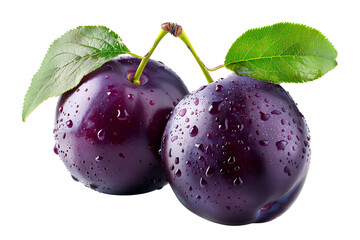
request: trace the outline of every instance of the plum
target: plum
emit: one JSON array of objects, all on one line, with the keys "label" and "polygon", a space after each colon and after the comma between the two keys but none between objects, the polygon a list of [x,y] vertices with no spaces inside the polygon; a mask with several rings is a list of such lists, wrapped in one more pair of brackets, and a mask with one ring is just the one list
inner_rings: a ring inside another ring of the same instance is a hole
[{"label": "plum", "polygon": [[170,69],[160,62],[149,60],[141,76],[139,86],[129,81],[136,71],[141,60],[128,56],[122,56],[106,63],[98,69],[84,77],[78,86],[60,96],[57,106],[54,131],[55,145],[54,151],[59,155],[74,179],[97,191],[112,194],[135,194],[148,192],[162,187],[166,184],[165,175],[159,152],[162,134],[169,114],[177,103],[188,91],[181,79]]},{"label": "plum", "polygon": [[173,111],[166,126],[162,141],[162,157],[167,178],[177,197],[183,205],[194,213],[211,221],[228,225],[239,225],[251,223],[269,221],[277,217],[287,210],[296,199],[302,188],[308,171],[310,158],[310,140],[308,127],[303,116],[288,93],[279,85],[264,81],[259,81],[249,77],[233,74],[228,77],[209,84],[188,95],[180,101]]}]

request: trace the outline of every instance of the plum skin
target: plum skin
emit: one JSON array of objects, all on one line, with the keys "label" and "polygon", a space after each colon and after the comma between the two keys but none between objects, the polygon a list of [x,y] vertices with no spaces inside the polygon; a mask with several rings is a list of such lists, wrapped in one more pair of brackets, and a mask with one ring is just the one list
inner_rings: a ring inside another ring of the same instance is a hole
[{"label": "plum skin", "polygon": [[184,206],[194,213],[211,221],[227,225],[238,225],[270,221],[285,212],[294,202],[301,190],[306,178],[310,161],[310,139],[308,127],[303,116],[288,93],[279,85],[246,77],[241,77],[233,74],[228,77],[202,87],[198,90],[188,95],[178,103],[169,119],[164,132],[162,143],[162,157],[167,178],[177,197]]},{"label": "plum skin", "polygon": [[170,69],[160,62],[149,60],[140,78],[141,85],[136,85],[128,80],[128,76],[135,73],[141,60],[127,56],[122,56],[106,63],[98,69],[84,77],[78,86],[60,96],[57,104],[54,128],[55,145],[54,150],[62,160],[74,179],[97,191],[110,194],[139,194],[162,188],[167,183],[159,152],[162,134],[169,114],[176,104],[188,91],[181,79]]}]

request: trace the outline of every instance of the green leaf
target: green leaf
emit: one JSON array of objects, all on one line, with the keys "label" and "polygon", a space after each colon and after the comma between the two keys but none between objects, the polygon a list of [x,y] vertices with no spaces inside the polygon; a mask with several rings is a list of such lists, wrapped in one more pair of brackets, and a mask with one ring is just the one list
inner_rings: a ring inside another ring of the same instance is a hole
[{"label": "green leaf", "polygon": [[249,76],[256,79],[270,81],[275,83],[288,82],[297,82],[295,83],[310,81],[320,77],[335,67],[337,63],[335,60],[337,56],[337,52],[331,43],[327,40],[325,36],[317,30],[304,25],[291,23],[278,23],[273,25],[255,29],[251,29],[246,32],[235,41],[228,52],[224,63],[225,67],[233,71],[238,75]]},{"label": "green leaf", "polygon": [[24,100],[22,116],[23,122],[37,106],[50,97],[57,96],[77,86],[85,75],[95,70],[105,63],[121,54],[129,52],[128,48],[122,43],[122,39],[114,32],[103,26],[81,26],[69,31],[53,42],[44,58],[39,70],[33,77],[31,83]]}]

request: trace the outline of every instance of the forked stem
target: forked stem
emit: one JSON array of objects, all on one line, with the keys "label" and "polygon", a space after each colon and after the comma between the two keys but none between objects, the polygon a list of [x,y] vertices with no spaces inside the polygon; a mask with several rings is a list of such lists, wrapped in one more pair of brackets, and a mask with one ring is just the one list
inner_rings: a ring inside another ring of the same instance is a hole
[{"label": "forked stem", "polygon": [[221,65],[211,69],[206,68],[206,67],[200,59],[193,47],[187,36],[180,25],[173,23],[168,22],[161,25],[161,30],[154,43],[148,52],[143,58],[134,76],[128,76],[129,80],[133,82],[134,84],[139,85],[140,83],[140,78],[143,71],[147,63],[158,44],[167,33],[171,33],[173,36],[178,37],[184,42],[187,47],[191,52],[201,69],[208,83],[214,82],[212,78],[209,73],[209,71],[214,71],[223,67],[225,65]]},{"label": "forked stem", "polygon": [[214,82],[211,76],[210,75],[208,70],[202,62],[197,54],[194,49],[192,45],[184,31],[181,26],[175,23],[172,23],[168,22],[163,24],[162,25],[162,29],[171,33],[173,36],[178,37],[184,42],[187,47],[191,52],[201,69],[204,75],[208,82],[209,83]]}]

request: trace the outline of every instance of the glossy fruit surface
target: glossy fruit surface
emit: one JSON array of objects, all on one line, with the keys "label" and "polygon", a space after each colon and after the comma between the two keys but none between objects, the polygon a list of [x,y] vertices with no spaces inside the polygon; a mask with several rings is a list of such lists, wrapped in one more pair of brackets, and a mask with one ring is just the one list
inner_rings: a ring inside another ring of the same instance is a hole
[{"label": "glossy fruit surface", "polygon": [[303,116],[292,99],[282,87],[265,81],[259,81],[246,77],[241,77],[234,74],[227,78],[207,85],[188,95],[176,106],[167,124],[162,141],[162,157],[168,180],[174,192],[183,205],[194,213],[211,221],[229,225],[238,225],[272,220],[287,210],[297,197],[304,183],[308,170],[310,158],[309,137],[308,128]]},{"label": "glossy fruit surface", "polygon": [[61,158],[74,179],[97,191],[112,194],[139,194],[161,188],[166,183],[159,153],[162,134],[169,114],[177,103],[188,91],[180,78],[162,63],[150,60],[147,64],[141,76],[140,85],[136,85],[127,79],[134,74],[141,60],[131,57],[124,56],[108,62],[98,69],[84,77],[80,85],[74,89],[63,94],[59,99],[57,107],[54,131],[55,141],[55,146],[54,150]]}]

